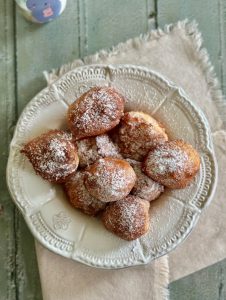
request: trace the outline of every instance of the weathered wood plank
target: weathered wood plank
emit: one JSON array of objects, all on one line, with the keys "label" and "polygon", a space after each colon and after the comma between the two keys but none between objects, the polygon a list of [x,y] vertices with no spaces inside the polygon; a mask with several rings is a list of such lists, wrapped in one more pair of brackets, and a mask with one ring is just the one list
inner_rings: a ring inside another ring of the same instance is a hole
[{"label": "weathered wood plank", "polygon": [[0,114],[0,155],[1,159],[0,168],[0,174],[1,178],[0,183],[0,261],[0,299],[5,300],[12,300],[16,299],[16,292],[15,259],[15,241],[14,218],[14,212],[15,208],[10,198],[6,185],[6,176],[5,176],[8,153],[8,144],[10,140],[10,133],[15,122],[15,92],[14,79],[15,75],[14,64],[14,42],[13,35],[14,31],[13,20],[14,9],[13,4],[13,0],[1,0],[0,3],[0,81]]},{"label": "weathered wood plank", "polygon": [[224,92],[224,95],[226,95],[226,1],[224,0],[219,0],[219,13],[220,31],[220,41],[221,45],[220,58],[221,69],[220,74],[221,85]]},{"label": "weathered wood plank", "polygon": [[16,300],[42,300],[42,294],[37,264],[34,244],[34,240],[26,225],[22,216],[18,210],[15,217],[16,229],[17,227],[16,234],[16,276],[17,296]]},{"label": "weathered wood plank", "polygon": [[170,300],[226,300],[226,259],[211,266],[193,274],[185,277],[170,284]]},{"label": "weathered wood plank", "polygon": [[79,23],[77,1],[68,1],[68,3],[65,11],[60,18],[46,25],[39,25],[28,22],[18,12],[16,19],[16,34],[17,59],[18,97],[18,111],[20,112],[26,103],[38,92],[46,85],[42,72],[54,68],[56,68],[67,62],[71,61],[79,56]]},{"label": "weathered wood plank", "polygon": [[[224,0],[210,1],[201,0],[197,1],[193,0],[189,1],[184,0],[180,1],[174,0],[158,0],[158,25],[162,27],[166,24],[170,23],[174,23],[181,19],[188,18],[191,20],[195,19],[198,23],[204,39],[204,45],[207,49],[210,55],[210,58],[214,66],[222,87],[226,94],[226,44],[225,40],[226,30],[226,4]],[[221,300],[226,299],[226,260],[225,260],[216,264],[170,284],[170,300],[203,300]]]},{"label": "weathered wood plank", "polygon": [[[92,0],[80,1],[68,1],[67,9],[61,18],[51,24],[40,26],[28,23],[22,17],[17,14],[15,27],[17,34],[16,42],[17,54],[17,89],[18,111],[20,111],[33,95],[46,85],[41,71],[56,67],[79,56],[83,56],[103,48],[111,46],[145,31],[155,23],[155,9],[154,0],[139,1],[133,0],[120,1],[98,0],[94,4]],[[1,240],[0,253],[0,299],[8,300],[21,299],[41,299],[41,295],[35,258],[33,240],[26,226],[18,212],[14,213],[15,209],[8,194],[4,180],[7,157],[7,145],[10,140],[10,132],[14,123],[15,113],[14,63],[13,14],[13,0],[0,0],[0,86],[1,90],[0,99],[0,136],[1,140],[0,149],[1,156],[0,173],[3,179],[0,183],[0,236]],[[159,13],[158,22],[161,26],[166,23],[173,22],[185,17],[196,18],[199,23],[205,40],[205,44],[217,69],[223,87],[226,87],[226,65],[225,61],[226,53],[225,37],[226,31],[226,4],[224,0],[218,0],[218,6],[212,1],[176,1],[171,0],[165,1],[159,0],[158,7]],[[226,263],[223,262],[180,280],[171,285],[171,299],[188,299],[226,299],[225,286]],[[218,11],[220,18],[215,17]],[[17,228],[16,235],[13,228]]]},{"label": "weathered wood plank", "polygon": [[[18,112],[20,113],[25,104],[45,85],[42,75],[42,70],[58,67],[64,63],[72,60],[79,56],[83,56],[88,53],[87,48],[89,37],[86,33],[87,28],[86,19],[86,11],[84,1],[78,1],[78,3],[74,2],[69,2],[66,10],[63,16],[53,23],[43,26],[28,23],[17,13],[16,24],[17,36],[16,40],[17,56],[17,92]],[[38,275],[32,238],[21,216],[17,216],[17,273],[18,295],[19,299],[40,299],[40,287],[38,281]],[[131,35],[135,35],[147,29],[147,17],[139,23],[138,20],[147,11],[140,9],[140,14],[136,19],[136,32],[129,31]],[[115,25],[113,32],[115,38],[114,42],[117,43],[122,40],[117,37],[118,28]],[[131,15],[129,24],[134,24],[133,19],[136,11]],[[109,11],[109,7],[105,6],[104,16]],[[100,44],[98,49],[104,46]],[[121,36],[125,35],[126,29]],[[88,18],[93,18],[93,15]]]},{"label": "weathered wood plank", "polygon": [[[27,22],[18,15],[16,24],[17,34],[17,61],[18,83],[17,91],[19,112],[30,99],[33,95],[46,85],[41,74],[44,69],[50,69],[58,66],[79,56],[81,57],[94,52],[102,48],[106,48],[146,31],[149,27],[153,27],[155,23],[155,8],[154,1],[146,0],[147,1],[128,0],[124,1],[96,0],[95,2],[90,0],[68,1],[67,9],[61,18],[53,23],[43,26],[34,25]],[[198,3],[193,0],[188,4],[184,1],[174,1],[170,0],[166,1],[159,0],[159,16],[158,21],[161,27],[165,23],[177,21],[180,18],[188,17],[197,19],[206,41],[205,44],[211,54],[212,59],[218,68],[218,73],[223,74],[222,81],[224,83],[225,66],[222,69],[213,35],[216,35],[218,43],[220,39],[220,32],[216,25],[213,17],[218,7],[210,1],[204,3],[204,0]],[[16,218],[17,233],[17,255],[18,299],[40,299],[39,285],[35,285],[38,279],[36,269],[32,238],[20,216]],[[191,293],[187,293],[187,298],[180,297],[184,294],[184,289],[177,289],[179,294],[174,294],[174,282],[171,286],[173,299],[210,299],[212,298],[196,298],[198,294],[194,295],[195,298],[189,298]],[[224,11],[223,18],[221,36],[221,45],[224,43],[226,17]],[[219,281],[220,271],[218,276],[208,275],[204,276],[205,280],[215,280],[215,283]],[[206,30],[206,21],[214,24],[213,28]],[[202,13],[204,4],[206,13]],[[224,57],[221,46],[221,57]],[[221,0],[222,5],[225,6],[224,0]],[[211,295],[216,295],[215,289]],[[213,16],[208,20],[209,15]],[[0,290],[2,290],[0,280]],[[197,284],[196,292],[199,287]],[[221,272],[225,273],[225,269]],[[203,17],[206,16],[207,20]]]},{"label": "weathered wood plank", "polygon": [[84,25],[87,44],[85,54],[90,54],[95,52],[102,48],[108,48],[130,38],[138,35],[147,31],[149,26],[148,19],[149,12],[146,10],[150,8],[151,1],[147,2],[146,0],[123,0],[125,1],[117,0],[114,1],[110,0],[85,0],[86,4],[84,7],[85,11],[83,21],[87,23]]},{"label": "weathered wood plank", "polygon": [[146,0],[146,4],[147,18],[148,26],[148,30],[156,29],[157,27],[157,0]]},{"label": "weathered wood plank", "polygon": [[[16,57],[17,61],[17,97],[18,115],[27,102],[38,92],[47,85],[42,74],[43,70],[48,70],[56,68],[69,61],[79,56],[78,11],[76,2],[69,1],[65,12],[58,20],[46,25],[38,25],[27,22],[17,11],[16,18],[16,47],[17,53]],[[17,242],[17,279],[18,293],[17,297],[22,300],[26,299],[41,300],[41,291],[37,266],[33,239],[23,220],[22,216],[17,213],[16,218],[16,226],[17,230],[16,234]]]},{"label": "weathered wood plank", "polygon": [[[194,0],[187,1],[183,0],[177,1],[179,0],[158,0],[158,25],[161,27],[169,23],[174,23],[180,20],[187,18],[191,20],[195,19],[199,24],[199,28],[202,33],[204,40],[204,46],[207,48],[210,55],[210,58],[215,68],[216,73],[219,78],[221,77],[221,61],[219,55],[221,52],[221,40],[220,36],[219,15],[219,5],[218,1]],[[224,1],[226,1],[222,0],[222,5]]]}]

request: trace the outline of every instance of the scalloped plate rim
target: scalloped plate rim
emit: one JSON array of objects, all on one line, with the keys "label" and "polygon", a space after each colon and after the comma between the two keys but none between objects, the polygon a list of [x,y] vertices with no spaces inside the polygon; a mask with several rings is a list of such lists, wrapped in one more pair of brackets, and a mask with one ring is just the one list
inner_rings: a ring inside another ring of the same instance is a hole
[{"label": "scalloped plate rim", "polygon": [[[209,205],[213,198],[216,189],[218,178],[218,168],[213,145],[209,124],[205,115],[201,109],[197,105],[191,101],[182,88],[178,86],[161,74],[149,68],[142,66],[138,66],[130,64],[89,64],[91,65],[80,66],[74,69],[67,72],[51,84],[43,89],[32,98],[26,105],[21,113],[16,126],[9,148],[10,150],[7,164],[6,175],[7,183],[8,187],[11,197],[18,208],[22,214],[26,222],[34,237],[45,247],[51,251],[58,254],[89,266],[98,268],[107,269],[118,269],[125,268],[133,266],[142,265],[149,263],[149,262],[170,252],[174,249],[180,244],[185,241],[196,224],[203,210]],[[13,143],[16,139],[18,125],[23,118],[26,114],[26,110],[38,99],[41,94],[48,92],[51,87],[56,84],[67,76],[71,73],[89,69],[90,68],[102,68],[106,69],[129,68],[138,69],[150,73],[159,78],[169,86],[177,91],[181,97],[185,99],[194,109],[202,119],[206,132],[211,144],[210,147],[207,147],[208,153],[212,159],[215,177],[213,179],[212,188],[209,196],[206,198],[207,200],[202,208],[199,210],[194,207],[196,214],[189,227],[185,235],[182,236],[177,243],[168,248],[160,254],[155,257],[149,256],[145,261],[135,262],[128,264],[123,263],[120,265],[114,266],[114,262],[113,262],[107,266],[102,263],[102,265],[89,262],[85,259],[80,257],[74,257],[72,251],[68,256],[67,252],[57,248],[45,241],[40,237],[40,233],[36,230],[30,219],[26,214],[21,207],[19,202],[15,199],[11,190],[11,183],[9,178],[10,172],[10,168],[12,152],[15,151],[12,147]]]}]

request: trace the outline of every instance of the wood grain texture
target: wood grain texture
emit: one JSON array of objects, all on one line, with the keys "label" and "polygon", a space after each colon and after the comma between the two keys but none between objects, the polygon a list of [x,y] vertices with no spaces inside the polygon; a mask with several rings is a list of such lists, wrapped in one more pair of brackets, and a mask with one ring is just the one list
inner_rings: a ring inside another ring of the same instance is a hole
[{"label": "wood grain texture", "polygon": [[18,88],[17,92],[18,96],[18,111],[20,112],[28,101],[37,93],[46,86],[46,83],[43,74],[43,70],[50,70],[79,57],[79,22],[77,1],[68,1],[67,8],[61,17],[50,23],[43,25],[39,25],[28,22],[23,17],[17,10],[16,23],[16,39],[17,61],[17,74]]},{"label": "wood grain texture", "polygon": [[226,1],[224,0],[218,0],[219,2],[219,15],[220,33],[220,42],[221,46],[220,57],[220,66],[221,64],[220,75],[221,85],[225,96],[226,94]]},{"label": "wood grain texture", "polygon": [[204,40],[204,47],[207,48],[210,55],[210,58],[215,68],[218,78],[221,78],[221,74],[222,62],[221,56],[222,48],[220,28],[222,28],[220,24],[220,20],[219,1],[221,1],[223,6],[224,0],[213,1],[199,0],[189,0],[191,1],[183,0],[158,0],[158,14],[157,19],[159,27],[162,27],[166,24],[170,23],[174,23],[180,20],[187,18],[190,20],[196,20],[199,25],[199,29],[202,33]]},{"label": "wood grain texture", "polygon": [[[209,0],[123,0],[86,0],[68,1],[66,10],[59,19],[49,24],[39,26],[28,22],[14,8],[14,0],[0,0],[0,107],[0,151],[1,157],[0,174],[3,179],[0,183],[0,236],[1,240],[0,251],[0,300],[41,300],[41,294],[33,240],[22,217],[13,204],[8,194],[5,179],[5,170],[8,152],[8,148],[15,119],[29,100],[46,85],[42,72],[59,66],[76,58],[81,57],[95,52],[102,48],[107,48],[154,28],[186,18],[197,20],[204,37],[205,45],[209,52],[222,86],[226,93],[226,0],[213,1]],[[222,262],[170,284],[171,300],[219,300],[226,299],[225,291],[226,261]]]},{"label": "wood grain texture", "polygon": [[146,6],[147,14],[148,30],[156,29],[157,27],[157,0],[146,0]]},{"label": "wood grain texture", "polygon": [[25,223],[23,217],[17,209],[15,216],[15,222],[16,236],[15,234],[16,242],[16,270],[15,268],[16,276],[16,286],[17,288],[16,293],[16,300],[42,300],[42,295],[40,282],[39,275],[33,238]]},{"label": "wood grain texture", "polygon": [[[60,18],[53,22],[42,26],[30,23],[23,18],[17,10],[16,15],[15,25],[16,31],[16,65],[17,69],[16,84],[17,88],[16,93],[18,112],[19,114],[27,102],[38,92],[46,86],[46,83],[42,71],[58,67],[63,64],[79,56],[78,12],[76,3],[70,2],[67,7],[67,13],[63,14]],[[17,291],[17,298],[23,300],[38,300],[42,298],[37,265],[33,238],[24,221],[19,212],[17,212],[15,217],[16,227],[16,269]]]},{"label": "wood grain texture", "polygon": [[8,144],[11,138],[12,129],[15,122],[15,92],[14,79],[15,75],[14,64],[14,42],[13,35],[14,31],[13,20],[13,0],[1,0],[0,3],[0,81],[0,142],[0,155],[1,159],[0,168],[0,174],[1,178],[0,183],[0,261],[0,300],[12,300],[16,299],[16,284],[15,263],[16,265],[15,254],[16,248],[15,237],[14,214],[15,208],[8,193],[6,185],[6,176],[5,176],[8,153]]},{"label": "wood grain texture", "polygon": [[185,277],[170,284],[170,300],[226,300],[226,259],[220,262],[202,270],[191,275]]},{"label": "wood grain texture", "polygon": [[[215,70],[219,79],[224,93],[226,93],[226,19],[226,3],[224,0],[212,1],[201,0],[197,1],[193,0],[189,1],[183,0],[180,1],[176,0],[157,0],[157,11],[158,9],[157,21],[158,25],[162,27],[166,24],[170,23],[174,23],[185,18],[192,20],[195,19],[198,23],[204,39],[204,47],[206,47],[210,55],[210,58],[215,68]],[[226,299],[226,259],[224,261],[193,274],[170,284],[170,300],[222,300]]]},{"label": "wood grain texture", "polygon": [[[15,25],[16,37],[15,45],[16,61],[16,93],[18,112],[19,114],[27,102],[46,85],[42,72],[44,69],[48,70],[59,67],[63,64],[79,57],[82,57],[88,54],[88,46],[93,44],[98,50],[102,47],[111,45],[120,42],[122,38],[127,39],[147,30],[148,26],[148,20],[147,6],[143,6],[144,1],[140,5],[138,1],[133,1],[130,7],[135,9],[133,13],[126,20],[128,27],[124,28],[124,32],[119,36],[117,31],[122,28],[122,16],[126,14],[125,7],[123,12],[116,11],[116,5],[113,10],[118,16],[112,29],[113,24],[108,22],[109,5],[105,5],[101,11],[104,16],[103,21],[105,25],[98,34],[104,33],[102,37],[104,44],[98,44],[93,41],[89,42],[88,32],[94,22],[98,22],[98,16],[90,16],[90,22],[87,22],[87,11],[90,12],[90,4],[81,0],[68,2],[67,8],[64,14],[57,20],[49,24],[41,26],[27,22],[17,10],[16,15]],[[17,292],[16,293],[18,299],[32,299],[37,300],[41,299],[41,291],[39,281],[33,241],[32,237],[20,214],[16,211],[15,221],[16,233],[16,263],[15,276]],[[113,37],[106,45],[105,38],[110,30]],[[112,5],[109,0],[107,4]],[[138,9],[138,16],[135,15]],[[134,18],[137,20],[134,24]],[[130,31],[127,29],[131,26]]]},{"label": "wood grain texture", "polygon": [[150,7],[145,0],[123,0],[125,1],[117,0],[86,0],[84,8],[86,10],[83,15],[87,16],[82,20],[87,23],[84,26],[86,29],[85,35],[87,44],[85,48],[86,50],[85,54],[91,54],[103,48],[108,48],[121,42],[145,32],[148,30],[148,18],[149,12],[146,10]]}]

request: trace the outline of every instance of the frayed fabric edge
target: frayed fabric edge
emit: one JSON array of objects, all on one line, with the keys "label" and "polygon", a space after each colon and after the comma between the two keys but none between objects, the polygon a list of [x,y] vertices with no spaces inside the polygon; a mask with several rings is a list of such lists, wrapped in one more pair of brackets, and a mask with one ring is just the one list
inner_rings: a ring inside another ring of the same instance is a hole
[{"label": "frayed fabric edge", "polygon": [[165,255],[156,260],[155,263],[157,266],[155,269],[154,285],[155,289],[153,291],[151,297],[150,295],[150,300],[156,300],[160,299],[165,300],[169,300],[169,294],[170,296],[169,289],[169,268],[168,255]]},{"label": "frayed fabric edge", "polygon": [[[146,34],[142,34],[138,37],[128,40],[113,47],[108,50],[102,50],[92,55],[88,56],[83,59],[77,59],[65,65],[58,69],[54,69],[49,72],[44,70],[44,75],[48,85],[49,85],[69,71],[84,65],[98,63],[100,60],[115,56],[119,53],[127,50],[133,47],[141,47],[144,43],[159,39],[165,35],[170,34],[175,29],[181,29],[185,31],[185,34],[189,36],[192,42],[193,47],[198,59],[200,67],[204,75],[209,88],[209,91],[212,99],[215,103],[218,109],[218,111],[225,125],[226,123],[226,102],[222,93],[219,82],[216,76],[213,65],[211,64],[208,52],[203,46],[203,40],[201,32],[199,32],[197,22],[195,21],[190,22],[186,19],[182,21],[179,21],[175,24],[171,24],[167,25],[162,29],[153,30]],[[159,270],[157,270],[156,278],[161,278],[160,283],[156,282],[158,289],[162,294],[165,300],[169,300],[169,292],[168,288],[169,282],[169,274],[168,257],[167,255],[156,261],[159,265]],[[158,295],[153,295],[153,299],[157,299]]]},{"label": "frayed fabric edge", "polygon": [[64,65],[60,68],[51,70],[50,72],[44,71],[44,75],[48,84],[48,85],[52,83],[59,78],[64,74],[73,69],[84,65],[97,63],[101,60],[111,57],[115,56],[121,52],[126,51],[132,47],[140,47],[147,42],[160,39],[163,36],[171,33],[175,29],[180,29],[184,30],[186,34],[190,37],[194,50],[197,54],[198,61],[204,75],[208,84],[210,93],[212,98],[216,104],[220,115],[225,125],[226,125],[226,102],[223,95],[217,78],[212,65],[210,61],[209,55],[207,51],[203,46],[203,39],[201,33],[198,29],[198,25],[196,21],[190,22],[186,19],[182,21],[179,21],[175,24],[170,24],[165,26],[164,29],[160,29],[153,30],[145,34],[142,34],[138,37],[130,39],[123,43],[119,43],[118,45],[111,48],[107,50],[105,49],[98,52],[92,55],[88,56],[83,59],[77,59],[70,63]]}]

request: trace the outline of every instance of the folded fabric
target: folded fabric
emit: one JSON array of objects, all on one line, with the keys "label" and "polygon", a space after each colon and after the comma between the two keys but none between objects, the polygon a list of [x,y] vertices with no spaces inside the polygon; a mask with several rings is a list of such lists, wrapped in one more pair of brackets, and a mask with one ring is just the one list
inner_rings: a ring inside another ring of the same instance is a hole
[{"label": "folded fabric", "polygon": [[[183,88],[189,97],[202,108],[209,121],[213,135],[219,167],[219,181],[216,194],[211,204],[202,215],[201,220],[187,240],[169,255],[170,259],[170,276],[172,281],[196,271],[226,257],[226,248],[224,247],[226,239],[226,225],[223,221],[223,216],[226,212],[226,205],[223,206],[225,188],[222,181],[225,173],[223,166],[225,159],[226,134],[223,119],[226,115],[226,107],[210,64],[206,50],[202,49],[202,40],[196,24],[183,21],[176,24],[167,26],[164,31],[160,30],[153,31],[145,35],[128,41],[115,47],[110,51],[103,50],[96,54],[63,66],[58,70],[54,70],[50,73],[44,72],[49,84],[71,69],[86,64],[134,64],[148,67],[162,74]],[[168,275],[167,258],[163,257],[148,265],[120,270],[105,270],[93,269],[67,259],[60,257],[37,245],[37,254],[44,299],[105,299],[109,296],[113,299],[167,299],[167,291]]]},{"label": "folded fabric", "polygon": [[199,270],[223,259],[226,257],[226,223],[223,221],[226,214],[225,195],[225,186],[224,182],[226,153],[224,149],[226,149],[225,131],[226,129],[226,101],[224,100],[208,56],[207,50],[202,48],[202,38],[195,22],[190,23],[186,20],[178,22],[176,25],[167,25],[164,31],[159,29],[144,36],[132,39],[115,47],[109,52],[104,50],[94,55],[84,58],[84,60],[77,60],[49,73],[45,73],[48,83],[50,83],[66,72],[80,65],[100,63],[110,64],[129,63],[148,67],[162,74],[176,84],[184,89],[189,98],[201,108],[205,114],[209,122],[213,136],[219,170],[217,189],[213,200],[210,206],[206,209],[192,233],[185,242],[180,245],[176,250],[171,253],[169,257],[170,269],[170,282]]},{"label": "folded fabric", "polygon": [[168,300],[168,261],[167,256],[161,258],[150,264],[146,265],[115,270],[108,270],[93,268],[60,256],[51,252],[36,242],[36,246],[43,296],[44,300],[91,300],[106,300],[104,299],[121,300],[145,299],[152,300]]}]

